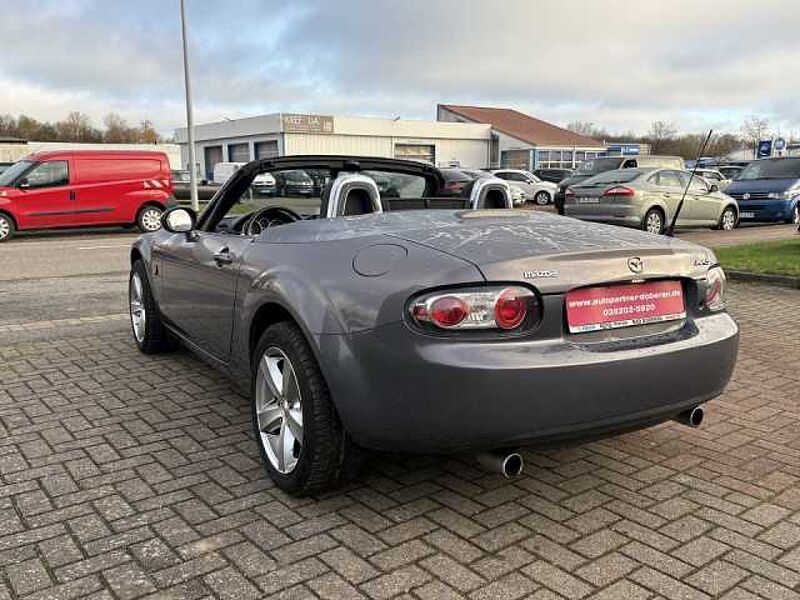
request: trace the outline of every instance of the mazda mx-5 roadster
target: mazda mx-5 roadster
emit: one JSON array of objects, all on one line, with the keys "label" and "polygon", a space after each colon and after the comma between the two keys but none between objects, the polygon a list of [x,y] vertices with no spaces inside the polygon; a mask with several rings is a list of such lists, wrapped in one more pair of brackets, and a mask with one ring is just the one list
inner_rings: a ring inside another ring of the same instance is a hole
[{"label": "mazda mx-5 roadster", "polygon": [[[711,250],[673,238],[606,225],[591,224],[543,212],[512,209],[507,183],[488,174],[466,185],[458,197],[440,195],[444,180],[435,166],[380,158],[298,156],[254,161],[237,170],[198,216],[188,208],[174,206],[163,213],[162,230],[141,236],[132,247],[129,298],[133,337],[142,353],[156,353],[182,344],[250,390],[253,422],[265,466],[277,486],[293,494],[307,494],[331,486],[354,473],[364,449],[425,453],[467,452],[500,459],[496,464],[507,474],[522,468],[515,450],[525,446],[578,441],[641,428],[673,419],[699,426],[705,402],[721,394],[732,374],[738,347],[738,327],[726,311],[724,274]],[[269,173],[277,179],[287,172],[308,171],[322,184],[312,197],[289,188],[274,196],[253,195],[251,183],[258,174]]]}]

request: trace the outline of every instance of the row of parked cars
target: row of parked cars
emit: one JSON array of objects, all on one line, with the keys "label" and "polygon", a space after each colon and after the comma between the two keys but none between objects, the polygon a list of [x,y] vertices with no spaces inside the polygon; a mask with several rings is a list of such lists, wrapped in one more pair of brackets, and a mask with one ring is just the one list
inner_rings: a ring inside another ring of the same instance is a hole
[{"label": "row of parked cars", "polygon": [[454,195],[472,179],[492,174],[509,182],[515,206],[531,201],[542,206],[553,202],[559,214],[587,220],[640,228],[652,233],[663,233],[671,224],[680,204],[680,210],[676,225],[683,227],[695,226],[731,230],[741,222],[757,222],[796,223],[800,228],[800,157],[786,157],[763,159],[742,164],[702,165],[687,171],[682,158],[674,156],[647,155],[635,157],[604,157],[584,162],[575,171],[555,170],[532,172],[513,169],[476,170],[466,169],[441,169]]}]

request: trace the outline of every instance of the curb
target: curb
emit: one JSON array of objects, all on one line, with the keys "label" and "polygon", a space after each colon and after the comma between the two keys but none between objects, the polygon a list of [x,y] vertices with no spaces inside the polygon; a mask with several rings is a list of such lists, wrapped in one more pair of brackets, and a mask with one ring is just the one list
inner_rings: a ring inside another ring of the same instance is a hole
[{"label": "curb", "polygon": [[743,271],[731,270],[726,269],[725,272],[728,278],[732,280],[755,283],[766,283],[796,289],[800,289],[800,277],[755,273]]}]

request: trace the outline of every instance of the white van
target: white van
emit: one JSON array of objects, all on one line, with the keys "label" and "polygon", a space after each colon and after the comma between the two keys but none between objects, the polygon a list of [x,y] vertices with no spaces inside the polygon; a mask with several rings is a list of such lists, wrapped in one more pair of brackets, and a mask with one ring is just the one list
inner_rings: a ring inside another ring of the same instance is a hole
[{"label": "white van", "polygon": [[214,166],[212,183],[215,185],[222,185],[241,167],[247,163],[243,162],[219,162]]}]

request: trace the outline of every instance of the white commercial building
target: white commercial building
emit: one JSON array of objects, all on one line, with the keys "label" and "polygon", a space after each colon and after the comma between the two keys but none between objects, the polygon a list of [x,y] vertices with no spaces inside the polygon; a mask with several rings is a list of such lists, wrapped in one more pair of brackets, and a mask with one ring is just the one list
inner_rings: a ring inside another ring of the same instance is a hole
[{"label": "white commercial building", "polygon": [[[487,124],[461,123],[319,115],[277,113],[267,115],[195,125],[195,141],[198,173],[210,180],[215,164],[222,162],[245,162],[256,159],[293,155],[351,155],[398,158],[424,161],[439,166],[456,166],[479,168],[490,164],[491,126]],[[186,127],[175,131],[175,138],[181,149],[182,165],[188,166],[188,149]]]}]

